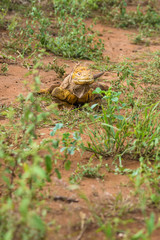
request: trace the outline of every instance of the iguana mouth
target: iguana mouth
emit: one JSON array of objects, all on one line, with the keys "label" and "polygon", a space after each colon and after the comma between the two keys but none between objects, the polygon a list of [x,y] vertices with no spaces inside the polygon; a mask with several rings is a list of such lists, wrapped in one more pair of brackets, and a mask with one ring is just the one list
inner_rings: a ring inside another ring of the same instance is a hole
[{"label": "iguana mouth", "polygon": [[79,85],[89,85],[93,83],[95,79],[99,77],[105,73],[103,72],[96,74],[92,76],[93,75],[88,76],[91,78],[85,78],[84,76],[84,79],[82,75],[81,78],[77,77],[74,76],[72,79],[74,84]]},{"label": "iguana mouth", "polygon": [[73,82],[77,85],[86,85],[84,84],[88,85],[92,84],[94,81],[94,79],[74,79]]}]

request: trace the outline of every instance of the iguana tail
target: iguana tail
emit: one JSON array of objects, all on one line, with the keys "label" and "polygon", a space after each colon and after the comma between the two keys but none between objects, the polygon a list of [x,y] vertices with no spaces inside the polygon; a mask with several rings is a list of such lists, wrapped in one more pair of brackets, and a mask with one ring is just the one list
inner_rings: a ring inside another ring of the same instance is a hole
[{"label": "iguana tail", "polygon": [[101,72],[97,74],[93,75],[93,77],[94,79],[98,78],[104,74],[106,72],[104,71],[102,72]]}]

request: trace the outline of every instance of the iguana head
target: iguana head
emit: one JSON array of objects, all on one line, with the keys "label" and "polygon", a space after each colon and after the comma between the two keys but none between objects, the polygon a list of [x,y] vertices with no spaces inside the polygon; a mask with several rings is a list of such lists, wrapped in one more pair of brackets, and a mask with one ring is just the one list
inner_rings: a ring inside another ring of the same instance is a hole
[{"label": "iguana head", "polygon": [[93,83],[94,81],[94,77],[91,71],[88,67],[84,66],[76,66],[72,74],[72,81],[77,85],[89,85]]}]

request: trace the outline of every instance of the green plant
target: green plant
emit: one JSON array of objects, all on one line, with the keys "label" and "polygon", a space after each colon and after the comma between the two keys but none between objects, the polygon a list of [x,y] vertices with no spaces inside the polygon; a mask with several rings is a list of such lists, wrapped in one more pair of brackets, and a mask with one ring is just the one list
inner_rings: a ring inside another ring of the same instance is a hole
[{"label": "green plant", "polygon": [[[52,148],[56,149],[54,142],[50,139],[46,139],[38,143],[36,142],[38,134],[38,126],[51,114],[48,112],[43,112],[41,108],[38,100],[33,93],[29,93],[25,99],[22,95],[19,97],[20,107],[19,106],[20,111],[16,111],[12,106],[7,109],[1,111],[5,115],[9,122],[7,127],[3,126],[0,126],[1,135],[0,138],[0,158],[3,160],[0,166],[0,170],[4,172],[1,175],[1,180],[4,186],[3,191],[3,197],[0,202],[1,209],[0,212],[0,239],[9,239],[11,240],[15,239],[32,240],[44,239],[46,231],[46,226],[43,220],[45,213],[43,215],[39,203],[35,199],[45,184],[46,181],[50,181],[50,175],[53,174],[53,166],[55,172],[57,172],[56,161],[53,157],[56,153]],[[35,76],[35,90],[39,90],[40,81],[38,76]],[[39,152],[44,149],[47,153],[43,156]]]},{"label": "green plant", "polygon": [[154,84],[158,85],[159,81],[160,71],[159,73],[160,61],[160,56],[159,52],[155,52],[157,53],[154,53],[151,59],[151,61],[147,62],[145,66],[144,65],[144,70],[143,68],[139,70],[139,74],[141,78],[141,80],[143,83]]},{"label": "green plant", "polygon": [[43,240],[45,236],[46,228],[45,224],[41,217],[38,213],[39,209],[37,211],[35,204],[34,205],[34,210],[32,209],[33,207],[33,202],[31,202],[31,199],[25,197],[21,199],[20,203],[18,203],[9,199],[4,203],[0,205],[1,206],[0,213],[0,238],[2,239],[6,239],[13,240],[11,239],[36,240]]},{"label": "green plant", "polygon": [[145,39],[143,35],[144,34],[139,34],[135,36],[134,37],[132,41],[134,44],[138,45],[145,44],[147,46],[151,45],[150,44],[149,40]]},{"label": "green plant", "polygon": [[[107,104],[107,108],[103,107],[103,104],[102,107],[103,116],[97,120],[98,124],[96,127],[96,124],[94,130],[91,130],[88,126],[88,133],[91,140],[91,143],[88,142],[88,147],[85,147],[86,150],[90,150],[96,153],[97,154],[101,154],[105,156],[109,156],[117,152],[117,153],[122,151],[123,153],[124,147],[124,141],[125,143],[127,136],[128,138],[127,128],[128,130],[129,125],[126,121],[125,117],[119,114],[121,108],[125,107],[125,104],[120,105],[119,102],[119,97],[121,93],[121,92],[116,93],[111,90],[111,88],[107,91],[101,91],[101,89],[97,88],[94,92],[97,94],[104,94],[104,99],[106,100]],[[91,121],[95,121],[94,117]],[[99,125],[100,122],[100,127]]]},{"label": "green plant", "polygon": [[[133,113],[127,117],[127,113],[120,116],[120,112],[123,108],[125,111],[126,104],[119,101],[120,92],[114,92],[110,89],[106,92],[101,90],[97,88],[95,93],[104,94],[103,98],[107,103],[107,108],[102,105],[102,116],[97,121],[97,127],[95,124],[94,131],[88,127],[86,128],[88,129],[87,134],[89,135],[91,142],[88,142],[86,147],[82,143],[82,148],[89,151],[105,156],[115,156],[119,158],[121,164],[121,159],[124,154],[131,154],[133,158],[137,158],[144,157],[145,161],[150,160],[158,160],[160,156],[160,150],[158,146],[160,140],[159,135],[160,131],[159,124],[159,112],[156,110],[159,104],[159,102],[148,107],[144,107],[143,112],[139,113],[137,112],[136,105],[133,109]],[[90,119],[95,122],[94,118]]]},{"label": "green plant", "polygon": [[3,63],[1,67],[1,74],[6,75],[8,71],[8,64],[7,63]]},{"label": "green plant", "polygon": [[[81,138],[78,132],[74,132],[71,138],[71,134],[68,132],[64,132],[66,133],[63,133],[61,141],[62,142],[62,146],[60,150],[60,152],[64,152],[64,166],[66,170],[69,170],[70,168],[71,163],[70,159],[68,159],[69,156],[74,154],[76,150],[78,150],[79,149],[78,144],[81,139]],[[54,136],[57,130],[61,129],[63,126],[63,124],[61,123],[57,123],[49,135]],[[59,147],[59,142],[56,141],[55,144],[55,146]]]},{"label": "green plant", "polygon": [[45,71],[48,71],[53,69],[57,74],[59,78],[62,78],[64,76],[65,72],[66,64],[64,64],[60,66],[58,65],[56,57],[55,59],[53,59],[52,63],[50,63],[45,67]]},{"label": "green plant", "polygon": [[91,157],[88,163],[84,165],[78,163],[77,165],[77,169],[75,171],[70,177],[71,184],[72,183],[79,182],[81,181],[83,177],[92,178],[98,178],[103,179],[104,175],[104,174],[99,173],[100,168],[102,168],[102,158],[100,158],[100,163],[94,166],[92,162],[93,161],[92,157]]},{"label": "green plant", "polygon": [[10,2],[12,1],[9,0],[2,0],[0,4],[0,26],[5,27],[5,17],[7,14],[8,10],[10,6]]}]

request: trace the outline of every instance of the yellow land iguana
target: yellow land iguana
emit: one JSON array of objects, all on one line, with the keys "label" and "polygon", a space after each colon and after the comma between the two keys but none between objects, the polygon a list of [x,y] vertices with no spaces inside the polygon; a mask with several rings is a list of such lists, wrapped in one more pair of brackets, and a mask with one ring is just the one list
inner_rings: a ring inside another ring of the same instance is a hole
[{"label": "yellow land iguana", "polygon": [[40,93],[46,93],[50,94],[55,98],[72,105],[77,105],[92,102],[96,99],[101,97],[100,95],[96,94],[92,94],[93,90],[99,87],[103,90],[108,90],[108,86],[107,86],[103,83],[95,83],[94,80],[104,74],[104,72],[98,73],[100,74],[93,75],[91,71],[88,67],[80,65],[76,65],[73,71],[65,78],[61,84],[59,83],[53,85],[47,89],[40,90],[39,94]]}]

